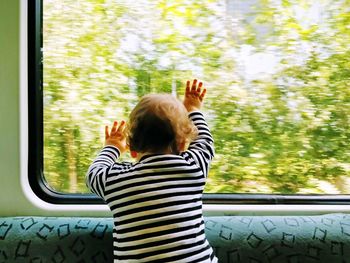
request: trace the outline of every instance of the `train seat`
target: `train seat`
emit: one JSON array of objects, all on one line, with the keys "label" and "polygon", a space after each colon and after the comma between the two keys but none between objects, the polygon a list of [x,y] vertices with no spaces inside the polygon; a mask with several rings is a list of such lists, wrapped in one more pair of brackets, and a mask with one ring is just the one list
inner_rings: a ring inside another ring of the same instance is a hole
[{"label": "train seat", "polygon": [[[251,263],[266,262],[301,263],[314,262],[337,262],[341,263],[350,262],[350,214],[326,214],[324,215],[302,216],[231,216],[205,217],[206,233],[208,239],[215,251],[220,263],[243,262]],[[29,263],[44,263],[48,262],[59,263],[83,263],[94,262],[99,263],[112,262],[112,230],[113,220],[109,218],[62,217],[0,217],[0,263],[24,262]]]}]

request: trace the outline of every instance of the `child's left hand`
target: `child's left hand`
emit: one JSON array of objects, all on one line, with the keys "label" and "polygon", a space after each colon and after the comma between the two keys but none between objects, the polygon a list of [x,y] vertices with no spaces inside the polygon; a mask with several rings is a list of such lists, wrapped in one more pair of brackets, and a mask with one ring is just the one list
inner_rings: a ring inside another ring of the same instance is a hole
[{"label": "child's left hand", "polygon": [[197,110],[200,110],[201,107],[206,93],[206,89],[204,88],[202,89],[203,84],[202,82],[198,82],[197,79],[194,79],[191,87],[190,81],[186,81],[186,89],[184,101],[183,103],[187,110],[189,112]]},{"label": "child's left hand", "polygon": [[118,121],[114,121],[111,131],[109,133],[109,127],[105,125],[105,145],[111,145],[116,147],[121,151],[119,152],[124,153],[127,149],[126,136],[124,132],[125,130],[125,125],[126,125],[125,121],[122,121],[118,127]]}]

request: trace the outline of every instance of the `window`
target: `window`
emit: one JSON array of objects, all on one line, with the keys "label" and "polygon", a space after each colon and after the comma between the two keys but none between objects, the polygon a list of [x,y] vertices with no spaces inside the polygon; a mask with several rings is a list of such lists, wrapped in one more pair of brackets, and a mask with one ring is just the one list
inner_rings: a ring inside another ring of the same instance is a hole
[{"label": "window", "polygon": [[89,192],[85,186],[84,177],[88,166],[103,144],[103,126],[115,120],[127,119],[128,114],[141,96],[150,92],[170,92],[182,96],[184,80],[196,77],[204,81],[208,89],[204,110],[216,141],[216,156],[212,166],[206,189],[210,200],[244,200],[248,202],[307,202],[321,200],[345,201],[350,191],[350,151],[349,140],[350,92],[349,88],[350,70],[350,29],[349,2],[344,0],[325,1],[193,0],[168,1],[164,0],[111,1],[89,0],[37,0],[30,9],[30,27],[34,37],[30,41],[30,46],[35,52],[30,54],[29,63],[34,64],[30,88],[34,90],[30,111],[32,116],[31,147],[39,158],[33,156],[32,168],[37,177],[31,180],[33,187],[58,198],[67,197],[88,202],[95,200],[93,196],[80,194]]}]

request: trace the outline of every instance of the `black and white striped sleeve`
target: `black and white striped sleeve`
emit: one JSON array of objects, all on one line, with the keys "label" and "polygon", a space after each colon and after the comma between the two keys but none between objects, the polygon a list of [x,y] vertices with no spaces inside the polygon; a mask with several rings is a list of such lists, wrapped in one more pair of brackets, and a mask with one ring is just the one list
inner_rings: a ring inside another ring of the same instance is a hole
[{"label": "black and white striped sleeve", "polygon": [[86,175],[86,184],[89,189],[93,192],[99,196],[104,199],[105,185],[108,172],[120,155],[120,151],[116,147],[112,146],[105,146],[90,166]]},{"label": "black and white striped sleeve", "polygon": [[193,121],[198,130],[198,135],[196,139],[190,143],[188,150],[183,153],[184,157],[192,157],[197,164],[203,172],[205,177],[207,177],[210,163],[214,155],[214,141],[208,126],[206,122],[202,113],[198,111],[194,111],[189,114],[189,118]]}]

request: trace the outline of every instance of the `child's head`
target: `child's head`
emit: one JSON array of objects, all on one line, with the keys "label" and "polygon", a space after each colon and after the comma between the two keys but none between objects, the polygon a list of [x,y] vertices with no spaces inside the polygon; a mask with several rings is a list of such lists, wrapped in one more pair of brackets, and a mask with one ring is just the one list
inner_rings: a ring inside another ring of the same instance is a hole
[{"label": "child's head", "polygon": [[151,94],[143,97],[130,114],[128,143],[131,151],[142,153],[178,153],[184,150],[184,145],[197,136],[197,130],[193,123],[189,120],[187,111],[182,102],[170,94]]}]

